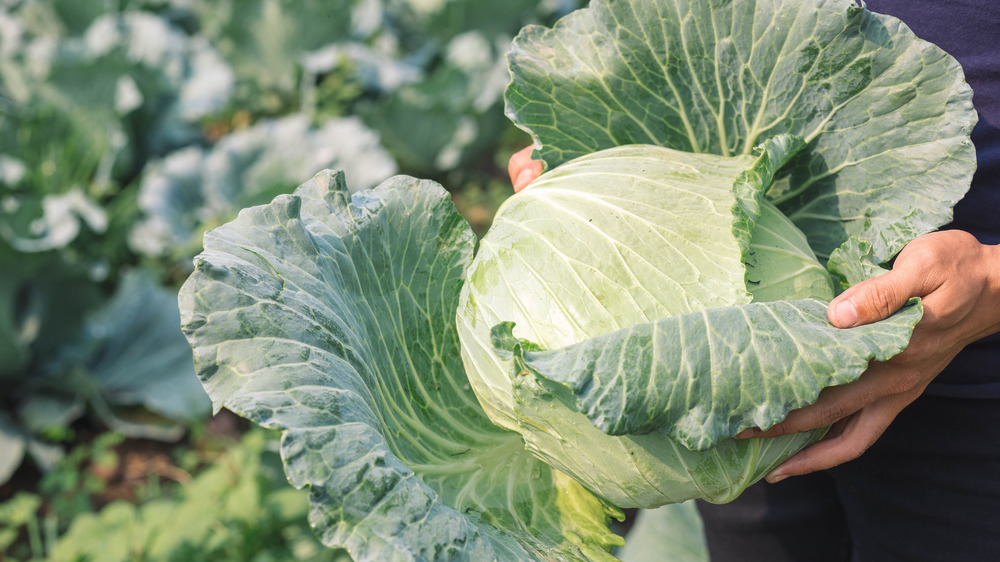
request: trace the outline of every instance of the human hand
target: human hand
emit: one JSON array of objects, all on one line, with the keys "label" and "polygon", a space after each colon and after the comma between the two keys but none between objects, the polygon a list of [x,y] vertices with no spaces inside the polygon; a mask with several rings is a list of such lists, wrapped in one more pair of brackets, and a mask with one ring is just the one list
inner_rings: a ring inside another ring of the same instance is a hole
[{"label": "human hand", "polygon": [[916,296],[923,299],[924,313],[904,351],[886,362],[872,362],[856,382],[823,389],[816,403],[790,412],[785,420],[765,431],[750,429],[741,433],[737,438],[758,437],[767,438],[832,426],[824,438],[791,457],[767,474],[766,480],[773,483],[788,477],[830,468],[858,457],[879,438],[902,409],[913,402],[964,346],[1000,330],[1000,246],[982,245],[969,233],[951,230],[932,233],[914,239],[899,254],[891,271],[850,288],[833,300],[828,307],[828,318],[838,328],[847,328],[884,319],[902,307],[909,298]]},{"label": "human hand", "polygon": [[508,164],[508,170],[515,192],[519,192],[541,174],[544,167],[542,162],[531,159],[531,153],[534,147],[528,146],[512,155]]}]

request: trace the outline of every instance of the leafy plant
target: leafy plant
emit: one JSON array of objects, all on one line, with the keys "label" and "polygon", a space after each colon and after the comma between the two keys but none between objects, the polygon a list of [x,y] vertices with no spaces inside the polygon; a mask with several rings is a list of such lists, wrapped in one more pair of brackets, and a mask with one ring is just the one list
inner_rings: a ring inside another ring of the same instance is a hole
[{"label": "leafy plant", "polygon": [[[616,505],[649,507],[695,497],[727,502],[810,439],[806,434],[761,442],[726,439],[749,426],[769,427],[794,408],[813,402],[822,386],[853,381],[872,359],[884,360],[905,347],[908,332],[877,325],[842,332],[830,330],[825,315],[824,294],[817,255],[846,286],[870,276],[911,238],[948,222],[953,204],[965,193],[976,165],[968,135],[976,119],[959,65],[938,48],[915,38],[899,21],[872,14],[850,2],[710,4],[678,1],[673,3],[605,2],[574,14],[552,29],[527,28],[512,47],[508,115],[534,135],[541,156],[553,170],[500,210],[472,266],[458,318],[471,382],[494,421],[523,434],[529,449]],[[713,183],[721,172],[727,198],[715,204]],[[912,325],[920,313],[912,309],[888,321]],[[685,153],[645,147],[621,147],[635,142],[669,146]],[[625,452],[594,461],[594,450]],[[741,34],[744,21],[760,22]]]},{"label": "leafy plant", "polygon": [[25,492],[19,492],[10,499],[0,504],[0,546],[0,550],[7,555],[13,556],[14,548],[22,528],[26,532],[28,545],[25,549],[31,556],[32,552],[38,554],[35,558],[41,559],[41,555],[44,551],[43,541],[38,519],[37,512],[41,504],[41,499],[36,495]]},{"label": "leafy plant", "polygon": [[824,302],[839,288],[869,277],[912,237],[942,225],[967,187],[976,163],[968,136],[976,117],[958,63],[893,20],[841,0],[712,3],[596,0],[551,28],[527,27],[514,43],[506,112],[532,134],[551,171],[504,205],[473,260],[474,237],[441,188],[427,181],[398,176],[369,191],[349,193],[342,174],[324,173],[268,205],[244,210],[236,220],[205,235],[205,250],[181,292],[182,321],[203,383],[216,404],[282,433],[284,466],[294,486],[312,486],[312,521],[325,544],[345,547],[357,559],[415,558],[536,559],[608,558],[607,548],[621,541],[604,526],[620,505],[653,506],[697,496],[725,502],[818,434],[765,443],[729,439],[745,427],[775,424],[791,409],[812,402],[822,387],[854,380],[872,359],[884,360],[904,348],[921,311],[918,301],[884,322],[846,331],[828,325]]},{"label": "leafy plant", "polygon": [[100,307],[81,299],[85,292],[64,292],[65,272],[57,270],[47,283],[30,284],[32,271],[12,289],[10,296],[26,300],[29,307],[9,318],[25,346],[16,350],[31,359],[6,374],[9,389],[3,398],[11,417],[0,417],[0,439],[11,442],[10,454],[0,473],[0,481],[6,481],[18,466],[23,455],[29,452],[41,469],[50,469],[60,453],[47,440],[89,411],[106,426],[131,436],[173,440],[182,436],[186,424],[209,414],[209,402],[193,373],[190,350],[176,325],[179,320],[174,293],[158,285],[148,273],[125,274],[115,295]]},{"label": "leafy plant", "polygon": [[[5,385],[0,437],[13,445],[0,473],[0,483],[7,480],[28,452],[42,471],[51,468],[60,451],[53,443],[73,440],[70,425],[88,412],[130,435],[177,437],[182,424],[208,412],[204,393],[198,386],[190,366],[190,351],[170,318],[176,318],[173,293],[150,274],[127,275],[136,258],[126,247],[128,224],[137,214],[134,195],[128,186],[150,155],[199,138],[199,119],[223,106],[231,86],[231,74],[207,42],[191,37],[170,21],[149,11],[125,10],[125,4],[21,1],[7,2],[3,15],[4,39],[0,57],[0,269],[0,375]],[[177,392],[170,397],[163,394],[164,387]]]},{"label": "leafy plant", "polygon": [[271,447],[273,437],[260,431],[249,433],[236,445],[172,494],[137,505],[122,501],[113,502],[99,511],[76,517],[66,533],[53,545],[49,560],[81,562],[87,560],[118,561],[147,560],[201,560],[264,561],[298,559],[321,560],[347,560],[343,553],[324,548],[310,532],[306,518],[309,503],[303,493],[290,488],[285,484],[277,456]]},{"label": "leafy plant", "polygon": [[75,517],[93,511],[92,497],[104,492],[107,487],[107,481],[97,475],[101,471],[118,464],[119,460],[114,448],[125,439],[121,434],[111,432],[99,435],[91,442],[75,446],[65,455],[53,462],[53,468],[40,479],[36,493],[20,491],[0,504],[0,560],[43,560],[52,549],[60,533],[64,531]]},{"label": "leafy plant", "polygon": [[[459,334],[470,381],[494,422],[521,433],[530,449],[607,500],[622,507],[652,507],[699,497],[722,503],[732,499],[787,456],[822,435],[822,431],[765,440],[735,441],[727,438],[752,425],[769,428],[792,409],[813,402],[822,387],[854,380],[872,359],[885,360],[903,349],[919,314],[919,306],[882,323],[840,333],[827,322],[824,303],[834,296],[830,280],[796,227],[780,211],[760,199],[788,146],[781,136],[756,159],[697,155],[644,145],[619,147],[581,157],[553,170],[501,208],[470,267],[458,311]],[[845,249],[836,262],[861,263],[864,258]],[[595,461],[594,451],[622,451]],[[522,337],[511,331],[523,323]]]},{"label": "leafy plant", "polygon": [[270,201],[274,196],[291,191],[303,175],[331,166],[345,170],[360,188],[369,188],[397,172],[394,158],[381,146],[378,137],[356,117],[327,120],[321,127],[313,127],[305,114],[292,114],[278,119],[267,119],[226,135],[211,148],[189,147],[174,152],[148,165],[140,182],[137,203],[144,215],[130,227],[129,240],[130,247],[138,254],[159,259],[166,257],[178,261],[178,269],[189,270],[191,257],[200,249],[202,232],[232,219],[241,208]]},{"label": "leafy plant", "polygon": [[100,476],[120,464],[113,446],[121,444],[123,436],[111,433],[98,436],[92,444],[78,446],[60,462],[59,467],[43,478],[38,494],[20,493],[0,504],[0,544],[4,560],[101,561],[169,560],[186,561],[210,560],[253,561],[307,560],[349,561],[344,552],[325,548],[308,528],[308,500],[305,493],[290,488],[284,479],[273,435],[255,429],[227,447],[226,453],[200,453],[195,475],[176,485],[164,487],[153,497],[135,504],[120,499],[100,507],[93,499],[104,496],[109,483]]}]

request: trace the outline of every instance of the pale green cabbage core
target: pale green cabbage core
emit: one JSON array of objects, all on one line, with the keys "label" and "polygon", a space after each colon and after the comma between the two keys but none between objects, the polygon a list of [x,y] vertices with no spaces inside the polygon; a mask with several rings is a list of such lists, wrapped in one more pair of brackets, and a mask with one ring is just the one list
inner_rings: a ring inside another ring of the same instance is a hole
[{"label": "pale green cabbage core", "polygon": [[521,433],[530,451],[620,507],[650,507],[701,497],[716,502],[729,501],[774,466],[818,436],[810,434],[766,440],[725,440],[709,451],[693,452],[661,433],[615,437],[603,433],[572,408],[573,396],[513,391],[509,363],[500,359],[491,347],[490,328],[503,321],[516,322],[515,334],[548,349],[559,348],[633,325],[685,313],[756,301],[833,298],[830,278],[809,247],[803,234],[775,207],[763,200],[748,241],[740,239],[741,216],[733,186],[740,173],[755,165],[755,156],[726,157],[687,153],[651,146],[637,145],[606,150],[573,160],[547,173],[503,205],[469,269],[458,312],[458,328],[470,383],[490,418],[499,425]]}]

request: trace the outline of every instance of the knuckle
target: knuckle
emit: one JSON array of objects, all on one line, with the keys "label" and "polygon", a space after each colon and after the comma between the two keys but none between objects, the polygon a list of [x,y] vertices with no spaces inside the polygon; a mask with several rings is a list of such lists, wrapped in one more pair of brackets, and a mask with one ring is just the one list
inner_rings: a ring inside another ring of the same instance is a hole
[{"label": "knuckle", "polygon": [[869,309],[875,312],[879,318],[884,318],[895,312],[898,307],[897,303],[898,301],[896,291],[893,286],[882,278],[875,278],[872,289],[866,293],[866,303]]},{"label": "knuckle", "polygon": [[822,466],[813,464],[807,464],[802,467],[801,474],[802,475],[810,474],[827,468]]},{"label": "knuckle", "polygon": [[897,266],[902,265],[905,261],[905,265],[919,270],[928,267],[933,266],[938,260],[938,256],[942,249],[942,241],[931,237],[925,237],[916,239],[906,246],[900,254],[896,262]]},{"label": "knuckle", "polygon": [[860,396],[860,404],[862,407],[867,406],[873,403],[881,397],[881,393],[877,389],[873,387],[866,387],[864,391]]},{"label": "knuckle", "polygon": [[845,408],[842,404],[836,402],[834,403],[824,405],[820,411],[820,421],[822,425],[830,425],[839,420],[844,418],[848,414]]},{"label": "knuckle", "polygon": [[897,395],[905,393],[910,387],[908,380],[908,377],[902,376],[894,376],[886,384],[886,395]]},{"label": "knuckle", "polygon": [[978,246],[978,241],[972,234],[959,230],[947,230],[934,232],[919,236],[906,245],[900,253],[896,261],[897,266],[904,264],[908,267],[913,267],[919,269],[923,267],[932,267],[941,262],[943,257],[955,256],[966,248]]},{"label": "knuckle", "polygon": [[925,305],[925,316],[932,320],[935,324],[943,326],[954,326],[960,323],[968,317],[970,312],[960,300],[953,301],[935,302],[933,307]]}]

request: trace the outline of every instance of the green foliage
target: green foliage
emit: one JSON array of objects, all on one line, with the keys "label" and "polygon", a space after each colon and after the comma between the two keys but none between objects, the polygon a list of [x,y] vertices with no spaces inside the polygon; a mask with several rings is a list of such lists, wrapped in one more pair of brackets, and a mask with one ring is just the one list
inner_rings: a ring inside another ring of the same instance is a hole
[{"label": "green foliage", "polygon": [[[203,233],[231,219],[244,207],[265,203],[323,168],[345,169],[356,189],[372,187],[404,166],[451,176],[455,184],[496,182],[498,168],[468,164],[492,157],[501,129],[500,97],[506,80],[501,53],[520,25],[529,21],[551,21],[575,3],[522,0],[510,6],[468,1],[427,2],[341,0],[337,2],[121,0],[84,2],[65,0],[7,0],[0,16],[0,378],[6,390],[0,400],[0,439],[11,453],[0,465],[0,484],[8,479],[27,457],[44,472],[54,464],[61,444],[73,442],[73,423],[94,423],[136,436],[176,439],[191,420],[207,414],[207,402],[194,379],[187,344],[180,337],[168,297],[189,272]],[[429,120],[416,127],[408,110],[416,109]],[[466,208],[483,216],[483,201],[474,200]],[[142,362],[143,349],[157,353]]]},{"label": "green foliage", "polygon": [[39,481],[36,493],[18,492],[0,504],[0,521],[3,525],[0,535],[0,550],[13,560],[41,560],[50,552],[57,538],[77,516],[90,513],[94,508],[93,498],[107,490],[107,480],[98,475],[120,463],[115,448],[123,442],[124,436],[116,433],[106,433],[97,436],[90,442],[75,446],[55,464]]},{"label": "green foliage", "polygon": [[117,464],[115,447],[123,441],[120,434],[102,434],[90,445],[77,447],[42,482],[38,495],[21,492],[0,505],[0,547],[6,554],[6,560],[95,561],[137,562],[141,560],[261,562],[291,560],[350,561],[346,554],[322,546],[307,524],[308,501],[305,493],[292,489],[285,482],[272,434],[258,430],[250,432],[225,453],[209,459],[207,466],[199,466],[194,477],[181,484],[157,490],[153,496],[136,504],[119,499],[95,511],[92,499],[106,490],[107,482],[98,475]]},{"label": "green foliage", "polygon": [[[19,492],[10,499],[0,504],[0,551],[11,557],[17,556],[17,551],[22,550],[28,553],[36,553],[39,559],[44,551],[37,514],[43,501],[37,495],[25,492]],[[16,545],[22,530],[25,534],[27,545]]]},{"label": "green foliage", "polygon": [[508,113],[538,141],[540,157],[551,167],[596,150],[636,143],[724,156],[749,154],[765,140],[784,133],[802,138],[807,146],[782,172],[766,196],[804,232],[817,255],[824,259],[852,234],[871,243],[876,261],[885,262],[909,240],[949,222],[952,207],[967,191],[975,165],[975,151],[968,137],[977,120],[970,89],[956,60],[939,48],[916,37],[900,20],[863,10],[852,0],[779,0],[775,2],[675,0],[667,2],[598,0],[550,28],[526,27],[515,41],[509,57],[513,79],[507,93]]},{"label": "green foliage", "polygon": [[239,444],[202,471],[190,481],[177,488],[175,494],[135,505],[119,500],[94,513],[87,513],[75,518],[67,532],[55,543],[49,559],[53,561],[129,561],[148,560],[205,561],[226,560],[237,561],[318,560],[323,561],[350,560],[339,553],[325,548],[315,539],[306,521],[308,502],[304,493],[289,488],[284,481],[279,460],[267,434],[257,431],[247,434]]},{"label": "green foliage", "polygon": [[55,468],[44,476],[37,487],[43,497],[50,498],[50,510],[61,519],[63,528],[77,516],[93,510],[92,497],[105,491],[107,484],[106,480],[97,475],[101,470],[114,467],[120,462],[114,448],[124,440],[124,436],[116,433],[106,433],[98,436],[90,443],[76,446],[66,456],[61,459]]}]

